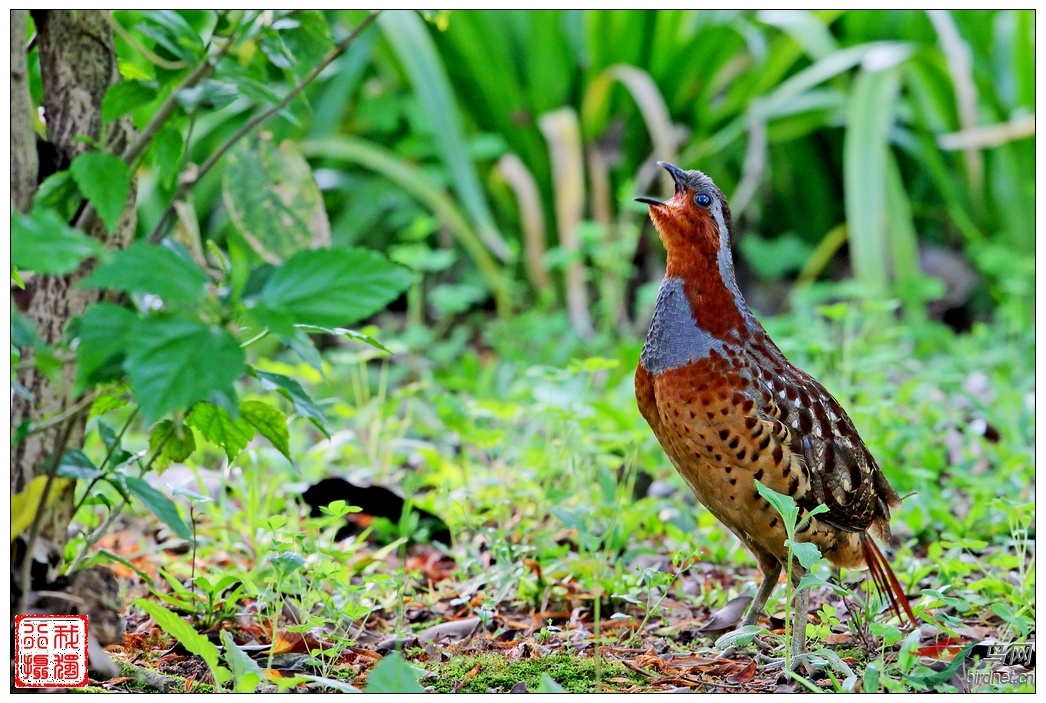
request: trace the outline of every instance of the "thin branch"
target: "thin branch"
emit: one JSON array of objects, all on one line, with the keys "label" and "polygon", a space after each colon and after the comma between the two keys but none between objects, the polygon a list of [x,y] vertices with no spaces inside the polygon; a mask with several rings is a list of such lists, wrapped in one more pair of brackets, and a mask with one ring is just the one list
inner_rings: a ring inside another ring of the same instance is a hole
[{"label": "thin branch", "polygon": [[91,490],[103,477],[106,466],[110,461],[115,452],[115,449],[122,444],[122,440],[130,425],[137,415],[139,408],[135,408],[130,414],[117,437],[115,442],[110,447],[103,461],[98,467],[99,475],[92,479],[85,490],[81,499],[73,508],[72,514],[74,517],[86,501],[89,495]]},{"label": "thin branch", "polygon": [[343,54],[361,33],[373,23],[381,11],[373,11],[352,33],[334,47],[282,100],[272,107],[249,120],[235,133],[199,167],[191,179],[185,179],[161,217],[156,227],[149,237],[150,243],[156,244],[162,240],[167,226],[174,212],[174,204],[183,199],[191,188],[204,177],[217,162],[243,137],[286,107],[304,91],[322,72],[327,66]]},{"label": "thin branch", "polygon": [[232,45],[231,39],[212,57],[208,57],[187,76],[178,87],[174,89],[141,132],[135,142],[129,146],[122,156],[123,161],[131,166],[147,147],[153,138],[171,116],[176,108],[178,95],[181,91],[193,87],[203,80],[210,76],[218,62],[227,54]]},{"label": "thin branch", "polygon": [[29,434],[33,434],[50,429],[74,417],[79,414],[84,410],[89,408],[97,395],[96,391],[87,394],[75,404],[48,419],[37,424],[35,423],[30,426]]}]

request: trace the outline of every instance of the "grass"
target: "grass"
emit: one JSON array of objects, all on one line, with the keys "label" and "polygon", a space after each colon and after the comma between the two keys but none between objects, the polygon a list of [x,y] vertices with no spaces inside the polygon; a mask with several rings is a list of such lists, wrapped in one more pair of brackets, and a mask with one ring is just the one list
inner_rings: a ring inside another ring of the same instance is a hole
[{"label": "grass", "polygon": [[[158,550],[136,517],[113,550],[153,579],[154,589],[203,628],[219,609],[240,641],[269,642],[274,631],[312,633],[327,649],[302,665],[317,675],[358,681],[373,662],[354,650],[388,636],[411,636],[443,621],[477,616],[481,624],[466,642],[531,642],[553,653],[536,660],[480,650],[440,661],[441,644],[411,662],[435,673],[421,684],[448,691],[478,665],[462,691],[504,690],[546,672],[568,690],[596,690],[592,643],[617,652],[711,652],[698,628],[731,598],[754,591],[756,568],[747,552],[707,511],[688,502],[689,495],[635,409],[631,381],[639,340],[587,345],[555,333],[556,317],[538,312],[488,327],[469,345],[453,334],[437,344],[414,332],[380,337],[396,354],[391,360],[367,346],[329,350],[322,377],[293,359],[257,361],[261,367],[305,377],[337,431],[329,442],[301,420],[292,423],[292,444],[301,474],[269,446],[253,445],[236,459],[216,500],[196,504],[197,555],[172,556]],[[922,594],[912,607],[946,637],[1024,641],[1034,629],[1033,482],[1032,332],[978,324],[964,337],[938,326],[911,327],[895,321],[888,310],[843,301],[825,305],[816,290],[795,299],[796,314],[764,321],[788,357],[822,381],[841,400],[904,503],[894,517],[891,562],[908,593]],[[911,690],[929,665],[916,651],[927,643],[906,635],[851,574],[843,574],[844,595],[815,587],[811,600],[820,622],[811,622],[811,649],[834,648],[843,665],[825,664],[834,677],[814,679],[829,690],[852,690],[857,679],[887,690]],[[293,500],[307,485],[331,473],[392,487],[449,523],[456,543],[438,569],[431,554],[398,540],[385,547],[359,539],[331,544],[336,518],[305,519]],[[240,586],[205,598],[178,597],[154,570],[159,565],[181,583],[204,576],[210,587],[228,575]],[[603,656],[601,680],[635,676]],[[142,596],[148,582],[125,571],[130,596]],[[219,454],[206,452],[194,459],[196,468],[221,466]],[[83,524],[99,520],[105,511],[95,506],[80,511]],[[770,614],[784,611],[784,588],[767,604]],[[833,582],[840,577],[821,562],[813,572]],[[656,494],[635,491],[651,478],[662,483]],[[131,625],[143,622],[143,614],[130,612]]]}]

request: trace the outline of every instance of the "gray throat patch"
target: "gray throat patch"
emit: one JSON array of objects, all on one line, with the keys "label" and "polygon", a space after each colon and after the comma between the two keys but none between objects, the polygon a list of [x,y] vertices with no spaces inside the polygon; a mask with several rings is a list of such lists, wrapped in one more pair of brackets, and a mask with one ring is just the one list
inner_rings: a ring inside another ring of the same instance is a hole
[{"label": "gray throat patch", "polygon": [[656,301],[654,313],[641,355],[641,362],[649,373],[656,374],[683,366],[709,356],[712,350],[723,353],[723,342],[698,326],[693,317],[689,302],[684,292],[682,279],[677,277],[666,277],[661,284]]}]

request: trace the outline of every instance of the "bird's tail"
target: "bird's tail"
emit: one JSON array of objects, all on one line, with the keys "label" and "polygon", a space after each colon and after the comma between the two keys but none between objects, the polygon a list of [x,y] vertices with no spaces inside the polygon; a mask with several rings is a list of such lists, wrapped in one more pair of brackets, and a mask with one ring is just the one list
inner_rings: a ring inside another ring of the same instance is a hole
[{"label": "bird's tail", "polygon": [[859,537],[864,558],[877,591],[889,602],[891,609],[903,622],[902,609],[913,626],[917,626],[917,621],[910,607],[908,599],[891,567],[872,537],[865,531]]}]

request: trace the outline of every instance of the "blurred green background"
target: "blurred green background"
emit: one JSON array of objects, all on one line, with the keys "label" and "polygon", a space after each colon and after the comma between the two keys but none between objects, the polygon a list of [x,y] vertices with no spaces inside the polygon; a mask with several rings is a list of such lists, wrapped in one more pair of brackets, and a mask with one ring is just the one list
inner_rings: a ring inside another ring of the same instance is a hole
[{"label": "blurred green background", "polygon": [[[511,316],[527,309],[564,316],[578,337],[642,335],[665,254],[634,195],[671,193],[657,159],[704,171],[719,184],[733,206],[740,285],[759,313],[783,310],[790,291],[828,280],[853,280],[824,294],[895,300],[911,322],[942,318],[962,330],[974,319],[997,317],[1018,328],[1031,325],[1034,272],[1034,36],[1032,11],[676,11],[521,11],[387,12],[280,117],[264,126],[275,143],[292,140],[311,163],[327,209],[333,246],[363,243],[424,274],[422,282],[399,305],[411,319],[444,331],[467,314]],[[282,94],[292,72],[264,32],[235,46],[239,69],[203,84],[192,94],[190,160],[199,164],[251,116]],[[196,187],[192,196],[204,236],[232,246],[239,236],[222,199],[224,160]],[[167,55],[149,13],[120,11],[119,54],[146,72],[155,69],[128,41]],[[140,172],[140,229],[149,233],[173,194],[174,178],[158,163],[164,150],[155,149],[157,167]],[[325,12],[334,42],[366,16],[361,11]],[[216,22],[214,12],[178,12],[197,32]],[[322,42],[293,51],[323,54]],[[135,114],[145,120],[153,108],[145,105]],[[267,13],[269,23],[280,23],[282,13]]]}]

